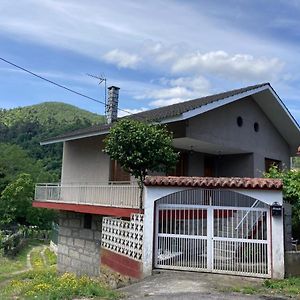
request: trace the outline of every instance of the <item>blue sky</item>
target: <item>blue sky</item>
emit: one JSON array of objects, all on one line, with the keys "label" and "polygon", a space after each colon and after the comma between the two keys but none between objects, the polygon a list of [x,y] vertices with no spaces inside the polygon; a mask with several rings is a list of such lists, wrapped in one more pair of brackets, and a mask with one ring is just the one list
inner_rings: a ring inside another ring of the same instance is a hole
[{"label": "blue sky", "polygon": [[[89,0],[84,1],[24,0],[15,1],[1,0],[0,7],[0,56],[46,77],[97,99],[103,100],[104,90],[96,81],[85,74],[106,75],[109,85],[116,85],[120,87],[120,107],[133,112],[153,108],[257,83],[270,82],[296,119],[300,123],[300,56],[300,1],[253,0],[249,1],[238,0],[190,1],[153,1]],[[102,105],[77,96],[28,75],[0,61],[0,107],[5,108],[34,104],[46,101],[63,101],[97,113],[103,113],[104,109]]]}]

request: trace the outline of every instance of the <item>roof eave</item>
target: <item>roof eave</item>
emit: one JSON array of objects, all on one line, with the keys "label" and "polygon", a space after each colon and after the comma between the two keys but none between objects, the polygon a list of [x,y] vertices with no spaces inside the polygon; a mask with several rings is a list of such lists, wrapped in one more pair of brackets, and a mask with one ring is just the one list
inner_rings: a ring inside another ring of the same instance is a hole
[{"label": "roof eave", "polygon": [[169,118],[165,119],[158,123],[160,123],[164,124],[169,123],[185,120],[193,117],[200,114],[204,113],[222,106],[238,100],[252,95],[259,92],[269,89],[270,88],[269,84],[261,87],[232,96],[225,98],[220,99],[216,101],[210,103],[184,113],[171,118]]},{"label": "roof eave", "polygon": [[84,134],[78,135],[62,138],[53,139],[40,142],[40,145],[48,145],[57,143],[70,141],[80,139],[92,137],[97,136],[104,135],[109,133],[109,130],[103,130],[105,131],[100,131]]}]

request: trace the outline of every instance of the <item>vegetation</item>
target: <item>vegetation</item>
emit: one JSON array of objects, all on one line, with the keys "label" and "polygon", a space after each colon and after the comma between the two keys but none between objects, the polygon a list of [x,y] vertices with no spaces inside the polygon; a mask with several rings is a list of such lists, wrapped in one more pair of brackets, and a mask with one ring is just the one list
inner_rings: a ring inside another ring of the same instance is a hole
[{"label": "vegetation", "polygon": [[165,172],[175,167],[178,155],[174,150],[172,146],[172,134],[168,132],[165,127],[158,125],[148,124],[138,121],[126,118],[118,122],[112,127],[108,136],[105,141],[105,152],[110,155],[111,158],[118,161],[124,170],[127,171],[137,179],[141,190],[141,198],[143,191],[143,182],[148,172],[162,171]]},{"label": "vegetation", "polygon": [[34,195],[34,183],[31,176],[27,174],[22,173],[13,181],[5,187],[1,194],[0,199],[1,203],[0,210],[1,219],[0,220],[0,229],[7,229],[13,224],[32,225],[37,226],[41,229],[47,229],[51,228],[51,224],[54,219],[56,215],[54,211],[50,210],[32,208],[32,202]]},{"label": "vegetation", "polygon": [[[56,266],[52,264],[55,254],[48,248],[43,251],[44,247],[39,246],[33,248],[30,252],[30,259],[32,267],[32,270],[27,271],[14,275],[14,279],[8,282],[1,282],[2,271],[7,271],[7,269],[0,268],[0,289],[1,299],[73,299],[76,297],[98,297],[102,299],[117,299],[120,295],[116,292],[111,290],[107,287],[99,280],[90,278],[86,276],[78,277],[70,273],[66,273],[60,276],[55,271]],[[22,253],[22,262],[20,265],[25,269],[24,258],[25,257]],[[1,256],[0,258],[0,266],[2,266]],[[29,253],[27,249],[26,255]],[[18,255],[18,260],[21,258]]]},{"label": "vegetation", "polygon": [[296,297],[300,296],[300,277],[291,277],[285,279],[279,280],[269,279],[264,281],[262,285],[256,286],[248,286],[239,288],[235,288],[231,290],[233,291],[238,292],[241,292],[245,294],[253,294],[278,295],[282,295],[288,297]]},{"label": "vegetation", "polygon": [[291,168],[296,170],[300,170],[300,158],[299,156],[297,157],[292,157],[291,162]]},{"label": "vegetation", "polygon": [[58,135],[65,132],[91,126],[91,125],[104,122],[104,117],[89,112],[67,104],[56,102],[46,102],[41,104],[30,106],[11,109],[10,110],[0,109],[0,142],[15,144],[26,150],[29,156],[35,160],[39,160],[44,168],[48,171],[53,171],[59,176],[62,156],[62,145],[58,144],[50,145],[42,148],[39,144],[41,140]]},{"label": "vegetation", "polygon": [[77,108],[71,105],[55,102],[49,102],[36,105],[12,109],[8,110],[0,109],[0,212],[1,217],[0,222],[0,230],[19,224],[24,225],[33,225],[43,229],[50,229],[51,221],[55,219],[55,215],[52,211],[41,209],[32,208],[32,201],[34,193],[34,184],[37,182],[55,182],[59,181],[62,155],[62,144],[56,144],[43,147],[39,144],[41,140],[64,133],[64,132],[90,126],[104,121],[104,117]]},{"label": "vegetation", "polygon": [[57,257],[53,251],[52,251],[48,248],[46,248],[46,250],[44,252],[45,257],[47,265],[51,266],[56,264],[57,262]]},{"label": "vegetation", "polygon": [[299,238],[300,238],[300,170],[285,170],[281,171],[275,166],[270,168],[269,172],[265,173],[265,177],[270,178],[277,178],[282,179],[283,183],[283,192],[284,200],[292,205],[292,214],[293,236]]},{"label": "vegetation", "polygon": [[38,240],[30,240],[22,250],[14,257],[10,257],[4,256],[0,253],[0,286],[2,281],[12,277],[15,272],[19,272],[27,268],[27,256],[30,251],[32,247],[40,245],[42,242]]}]

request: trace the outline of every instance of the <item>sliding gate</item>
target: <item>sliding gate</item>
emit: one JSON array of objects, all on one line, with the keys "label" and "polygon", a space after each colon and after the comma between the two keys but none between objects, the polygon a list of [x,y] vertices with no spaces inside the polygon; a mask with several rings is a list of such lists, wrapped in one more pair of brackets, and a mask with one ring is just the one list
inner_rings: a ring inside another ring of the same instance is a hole
[{"label": "sliding gate", "polygon": [[269,214],[269,208],[257,200],[228,190],[207,190],[199,189],[180,192],[159,199],[156,204],[156,230],[154,259],[156,268],[183,270],[202,271],[220,273],[238,274],[247,276],[270,277],[270,261]]}]

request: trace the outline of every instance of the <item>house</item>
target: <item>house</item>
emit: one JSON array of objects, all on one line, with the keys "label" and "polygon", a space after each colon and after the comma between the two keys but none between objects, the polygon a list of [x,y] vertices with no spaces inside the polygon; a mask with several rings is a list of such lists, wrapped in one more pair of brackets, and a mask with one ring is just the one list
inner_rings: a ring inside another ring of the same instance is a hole
[{"label": "house", "polygon": [[173,174],[146,177],[143,210],[139,206],[139,189],[133,178],[103,152],[103,141],[117,117],[118,87],[109,87],[108,116],[109,123],[71,132],[43,141],[42,145],[60,143],[64,144],[61,184],[37,184],[33,206],[60,210],[58,253],[58,270],[63,271],[73,271],[79,274],[98,275],[101,263],[117,271],[133,277],[149,276],[154,268],[201,271],[271,278],[282,278],[284,274],[284,225],[282,193],[282,184],[280,180],[261,178],[264,171],[274,164],[281,168],[290,168],[290,157],[294,156],[300,143],[300,128],[270,84],[264,83],[180,103],[135,114],[131,118],[164,124],[174,133],[173,144],[180,152],[180,159]]}]

